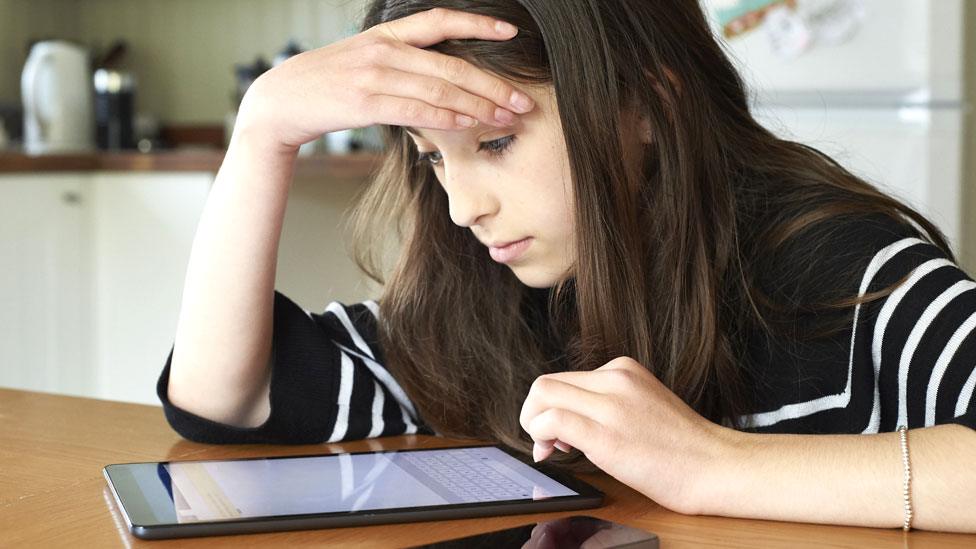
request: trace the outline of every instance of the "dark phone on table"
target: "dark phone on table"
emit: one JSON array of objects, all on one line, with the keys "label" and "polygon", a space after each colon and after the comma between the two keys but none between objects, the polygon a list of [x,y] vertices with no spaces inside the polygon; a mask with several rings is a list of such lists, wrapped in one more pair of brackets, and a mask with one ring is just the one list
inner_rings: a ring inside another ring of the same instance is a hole
[{"label": "dark phone on table", "polygon": [[414,549],[506,549],[510,548],[519,549],[659,549],[659,540],[656,534],[618,523],[594,517],[578,515],[542,522],[415,547]]}]

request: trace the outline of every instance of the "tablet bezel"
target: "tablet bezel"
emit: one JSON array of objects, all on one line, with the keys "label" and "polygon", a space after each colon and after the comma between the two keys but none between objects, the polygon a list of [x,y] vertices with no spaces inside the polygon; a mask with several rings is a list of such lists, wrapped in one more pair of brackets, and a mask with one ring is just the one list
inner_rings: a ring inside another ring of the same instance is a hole
[{"label": "tablet bezel", "polygon": [[[103,472],[118,507],[133,535],[143,539],[158,539],[356,526],[464,518],[596,508],[603,503],[604,493],[581,480],[547,466],[534,463],[502,446],[485,445],[375,450],[336,453],[198,460],[185,460],[112,464],[104,467]],[[466,448],[496,448],[574,491],[579,495],[557,496],[540,500],[510,500],[449,504],[430,506],[288,515],[274,515],[227,520],[184,523],[162,523],[155,520],[149,521],[140,516],[130,517],[130,511],[149,505],[144,491],[134,482],[126,484],[122,495],[113,479],[111,469],[116,468],[125,471],[132,465],[154,465],[176,463],[204,463],[286,459],[422,451],[463,449]]]}]

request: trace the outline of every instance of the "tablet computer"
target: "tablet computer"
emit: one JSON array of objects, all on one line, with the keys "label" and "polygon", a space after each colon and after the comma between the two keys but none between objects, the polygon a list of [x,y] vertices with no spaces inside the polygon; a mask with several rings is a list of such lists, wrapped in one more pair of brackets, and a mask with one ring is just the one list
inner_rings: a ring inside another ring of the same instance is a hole
[{"label": "tablet computer", "polygon": [[113,464],[102,470],[131,532],[139,538],[153,539],[351,526],[594,508],[602,504],[603,493],[580,480],[531,463],[498,446],[469,447],[383,451],[224,460],[204,460]]}]

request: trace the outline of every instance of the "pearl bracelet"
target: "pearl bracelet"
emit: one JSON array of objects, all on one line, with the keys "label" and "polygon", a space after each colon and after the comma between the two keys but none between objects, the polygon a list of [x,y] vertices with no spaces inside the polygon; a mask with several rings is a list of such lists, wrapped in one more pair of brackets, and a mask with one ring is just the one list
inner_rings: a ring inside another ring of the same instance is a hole
[{"label": "pearl bracelet", "polygon": [[913,514],[911,499],[911,469],[909,455],[907,436],[907,427],[903,425],[898,427],[898,431],[900,434],[900,438],[904,471],[903,485],[904,515],[903,531],[907,532],[911,529],[911,525]]}]

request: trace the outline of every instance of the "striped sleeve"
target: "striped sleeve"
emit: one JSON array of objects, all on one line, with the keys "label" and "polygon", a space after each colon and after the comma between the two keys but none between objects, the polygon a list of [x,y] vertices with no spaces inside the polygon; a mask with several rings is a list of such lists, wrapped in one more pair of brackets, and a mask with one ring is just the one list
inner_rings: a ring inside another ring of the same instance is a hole
[{"label": "striped sleeve", "polygon": [[976,429],[976,407],[973,403],[973,387],[976,380],[976,282],[934,246],[911,237],[895,242],[880,252],[873,277],[881,281],[904,280],[876,309],[871,331],[863,336],[870,339],[870,364],[873,371],[870,410],[862,433],[890,432],[902,424],[912,428],[947,423],[957,423]]},{"label": "striped sleeve", "polygon": [[374,300],[348,305],[332,301],[321,314],[306,311],[277,290],[274,299],[274,329],[272,342],[270,416],[263,425],[252,428],[241,428],[214,422],[176,407],[166,398],[172,350],[158,381],[157,391],[168,421],[175,430],[187,439],[210,443],[273,443],[300,444],[348,440],[431,431],[421,421],[413,404],[398,383],[383,365],[383,356],[376,337],[378,307]]},{"label": "striped sleeve", "polygon": [[[843,227],[833,245],[820,245],[819,253],[828,257],[793,279],[791,299],[802,303],[805,294],[815,293],[821,296],[862,295],[895,286],[889,295],[843,312],[848,328],[826,339],[772,341],[756,361],[759,412],[737,418],[739,426],[765,432],[814,433],[874,433],[895,431],[900,424],[915,428],[955,422],[976,430],[976,404],[973,391],[976,384],[976,282],[937,247],[919,238],[917,232],[888,223],[874,224],[864,223]],[[837,286],[840,271],[859,273],[855,284]],[[803,322],[817,322],[825,316],[813,314]]]}]

